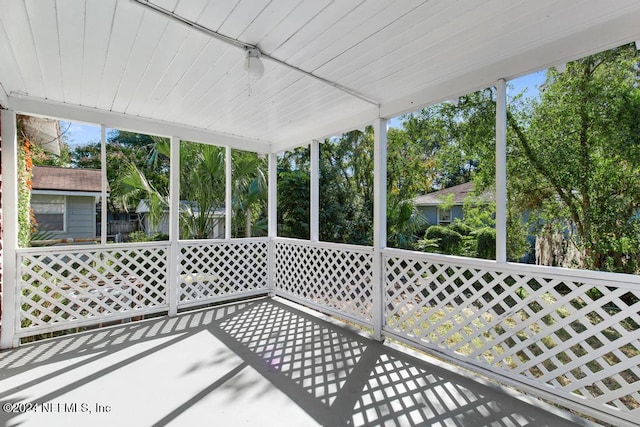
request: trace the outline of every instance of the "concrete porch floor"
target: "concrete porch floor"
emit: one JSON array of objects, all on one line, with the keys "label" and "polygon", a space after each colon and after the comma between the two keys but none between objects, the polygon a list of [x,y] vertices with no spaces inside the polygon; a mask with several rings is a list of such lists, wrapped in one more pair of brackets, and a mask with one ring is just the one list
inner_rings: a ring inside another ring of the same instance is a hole
[{"label": "concrete porch floor", "polygon": [[0,426],[148,426],[152,425],[273,426],[549,426],[586,425],[585,421],[558,410],[553,410],[532,399],[515,397],[490,383],[475,380],[441,363],[395,346],[372,341],[323,317],[279,299],[263,298],[133,323],[47,340],[0,352],[0,402],[4,404],[0,416]]}]

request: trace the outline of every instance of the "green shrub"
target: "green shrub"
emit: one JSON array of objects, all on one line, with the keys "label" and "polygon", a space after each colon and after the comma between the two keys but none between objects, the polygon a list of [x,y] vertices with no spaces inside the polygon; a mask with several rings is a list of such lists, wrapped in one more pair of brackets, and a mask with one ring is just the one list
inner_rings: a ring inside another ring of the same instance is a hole
[{"label": "green shrub", "polygon": [[432,226],[427,229],[424,238],[425,240],[429,240],[438,244],[438,248],[437,252],[445,254],[449,254],[456,255],[460,254],[461,249],[462,235],[448,227],[438,226]]},{"label": "green shrub", "polygon": [[485,227],[479,229],[474,232],[476,238],[477,246],[477,257],[485,259],[496,259],[496,232],[494,228],[489,227]]},{"label": "green shrub", "polygon": [[455,222],[448,227],[462,236],[466,236],[470,235],[473,231],[472,227],[469,226],[458,220],[454,221]]},{"label": "green shrub", "polygon": [[168,235],[159,233],[152,234],[148,234],[144,231],[136,231],[129,233],[129,242],[144,242],[159,241],[163,241],[168,240]]}]

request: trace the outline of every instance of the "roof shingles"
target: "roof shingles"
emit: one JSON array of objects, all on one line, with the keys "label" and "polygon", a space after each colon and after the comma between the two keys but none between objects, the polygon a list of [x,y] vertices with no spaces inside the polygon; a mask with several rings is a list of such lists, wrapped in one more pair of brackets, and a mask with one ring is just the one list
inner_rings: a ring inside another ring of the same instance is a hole
[{"label": "roof shingles", "polygon": [[89,192],[101,192],[101,171],[94,169],[67,168],[44,166],[33,166],[32,188],[35,190],[51,190],[66,191]]}]

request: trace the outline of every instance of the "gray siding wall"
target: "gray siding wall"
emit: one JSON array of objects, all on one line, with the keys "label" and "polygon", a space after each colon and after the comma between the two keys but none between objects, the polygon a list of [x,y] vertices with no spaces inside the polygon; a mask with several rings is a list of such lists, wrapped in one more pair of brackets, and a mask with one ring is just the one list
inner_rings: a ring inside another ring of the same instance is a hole
[{"label": "gray siding wall", "polygon": [[96,237],[96,209],[94,197],[80,196],[67,196],[66,217],[66,236],[76,238],[91,238]]},{"label": "gray siding wall", "polygon": [[427,220],[429,225],[436,225],[437,223],[437,208],[434,206],[418,206],[419,211],[420,211]]},{"label": "gray siding wall", "polygon": [[[433,206],[418,206],[419,211],[424,215],[427,220],[429,225],[438,225],[438,214],[437,207]],[[456,218],[463,219],[463,206],[457,205],[452,207],[451,217],[452,223]]]}]

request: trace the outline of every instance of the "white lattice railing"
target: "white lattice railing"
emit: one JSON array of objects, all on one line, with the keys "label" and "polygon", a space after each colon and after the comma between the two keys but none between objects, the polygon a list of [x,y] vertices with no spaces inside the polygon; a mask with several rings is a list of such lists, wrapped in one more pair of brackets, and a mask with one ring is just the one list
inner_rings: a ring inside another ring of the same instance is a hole
[{"label": "white lattice railing", "polygon": [[301,240],[276,238],[274,243],[276,263],[274,283],[275,293],[312,307],[368,326],[372,326],[373,312],[373,248],[360,246],[329,243],[313,243]]},{"label": "white lattice railing", "polygon": [[17,284],[16,338],[52,331],[68,329],[84,325],[143,315],[165,310],[168,306],[166,285],[168,244],[148,244],[144,245],[114,247],[96,246],[61,248],[24,249],[17,252],[18,277]]},{"label": "white lattice railing", "polygon": [[179,243],[179,261],[178,308],[193,306],[234,298],[267,293],[269,289],[268,275],[269,269],[269,240],[265,238],[258,239],[240,239],[229,241],[192,241]]},{"label": "white lattice railing", "polygon": [[401,339],[444,353],[535,388],[636,423],[640,421],[640,279],[635,276],[511,264],[394,250],[384,250],[385,282],[386,332]]}]

